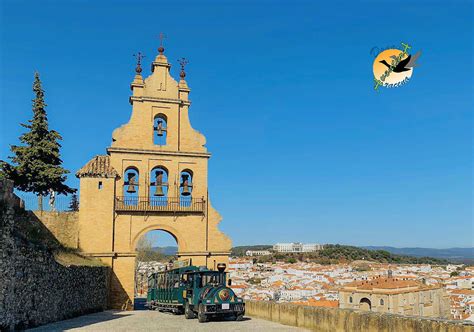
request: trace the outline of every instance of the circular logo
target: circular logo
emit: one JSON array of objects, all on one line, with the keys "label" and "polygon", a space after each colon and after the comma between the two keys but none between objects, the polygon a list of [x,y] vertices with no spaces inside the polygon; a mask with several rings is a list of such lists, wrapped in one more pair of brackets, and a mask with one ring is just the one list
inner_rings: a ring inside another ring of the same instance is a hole
[{"label": "circular logo", "polygon": [[381,52],[377,55],[373,63],[373,70],[374,78],[377,84],[386,87],[396,87],[406,83],[411,77],[413,73],[414,60],[407,52],[394,48],[392,49],[388,49]]},{"label": "circular logo", "polygon": [[222,289],[219,293],[219,298],[223,301],[227,301],[230,297],[230,291],[227,289]]}]

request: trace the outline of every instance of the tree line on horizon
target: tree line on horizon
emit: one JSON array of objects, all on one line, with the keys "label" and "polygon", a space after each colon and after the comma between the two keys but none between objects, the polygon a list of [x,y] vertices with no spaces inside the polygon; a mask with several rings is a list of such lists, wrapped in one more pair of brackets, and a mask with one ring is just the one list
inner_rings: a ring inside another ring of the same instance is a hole
[{"label": "tree line on horizon", "polygon": [[[449,264],[450,260],[427,257],[418,257],[402,255],[396,255],[384,250],[373,250],[352,246],[336,244],[326,244],[322,249],[315,252],[289,253],[272,252],[271,255],[255,257],[256,262],[266,263],[280,261],[285,261],[289,263],[304,262],[311,262],[326,265],[330,264],[347,263],[355,261],[371,261],[381,263],[406,264],[421,264],[444,265]],[[252,246],[240,246],[232,248],[231,256],[245,256],[246,250],[272,250],[272,245],[256,245]]]}]

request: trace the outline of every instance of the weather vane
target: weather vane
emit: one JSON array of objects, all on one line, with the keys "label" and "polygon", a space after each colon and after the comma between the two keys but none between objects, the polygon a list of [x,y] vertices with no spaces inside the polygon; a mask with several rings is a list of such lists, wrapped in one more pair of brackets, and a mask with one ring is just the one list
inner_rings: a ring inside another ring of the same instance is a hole
[{"label": "weather vane", "polygon": [[180,76],[183,80],[186,75],[185,72],[185,67],[189,62],[186,58],[182,57],[181,59],[178,59],[178,61],[181,67],[181,71]]},{"label": "weather vane", "polygon": [[134,58],[135,56],[137,60],[136,73],[139,74],[142,72],[141,64],[141,60],[146,57],[140,52],[136,53],[138,54],[133,54]]}]

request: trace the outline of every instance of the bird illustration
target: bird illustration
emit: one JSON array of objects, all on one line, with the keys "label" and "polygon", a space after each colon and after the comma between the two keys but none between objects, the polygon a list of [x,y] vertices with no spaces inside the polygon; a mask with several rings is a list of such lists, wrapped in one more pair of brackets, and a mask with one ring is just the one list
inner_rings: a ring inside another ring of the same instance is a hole
[{"label": "bird illustration", "polygon": [[[406,59],[400,61],[393,69],[393,72],[398,73],[408,71],[417,66],[418,64],[415,63],[418,58],[421,54],[421,50],[412,57],[410,54]],[[380,61],[379,62],[383,64],[389,68],[391,68],[391,65],[389,64],[384,60]],[[396,60],[398,58],[395,56],[391,56],[392,59]]]}]

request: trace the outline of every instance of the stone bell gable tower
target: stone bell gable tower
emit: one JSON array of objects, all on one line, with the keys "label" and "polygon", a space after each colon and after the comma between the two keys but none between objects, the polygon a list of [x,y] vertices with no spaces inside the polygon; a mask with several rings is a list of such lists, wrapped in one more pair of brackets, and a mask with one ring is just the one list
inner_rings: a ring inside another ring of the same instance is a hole
[{"label": "stone bell gable tower", "polygon": [[[176,82],[170,74],[170,65],[164,54],[164,48],[160,47],[160,53],[153,62],[151,68],[152,74],[144,80],[141,74],[142,70],[140,62],[136,69],[137,74],[131,85],[132,93],[130,99],[133,109],[129,123],[115,130],[112,136],[112,147],[108,150],[123,149],[138,149],[165,152],[185,152],[206,155],[207,151],[205,147],[206,140],[204,136],[191,127],[188,114],[190,104],[189,97],[190,90],[185,80],[184,59],[181,60],[182,66],[179,82]],[[159,120],[162,128],[161,139],[157,138]]]},{"label": "stone bell gable tower", "polygon": [[191,259],[193,265],[203,265],[215,270],[218,263],[228,263],[231,246],[231,240],[217,228],[222,217],[210,205],[208,189],[208,162],[210,155],[205,146],[205,137],[191,126],[188,114],[190,105],[189,96],[190,90],[185,80],[185,60],[181,59],[181,70],[179,83],[170,74],[170,65],[161,46],[157,55],[151,66],[151,74],[146,78],[142,78],[141,55],[139,53],[135,77],[131,85],[132,94],[130,100],[132,111],[129,122],[116,129],[112,135],[112,144],[107,150],[107,155],[96,156],[77,172],[80,182],[79,247],[85,254],[99,258],[112,267],[112,273],[110,301],[113,308],[124,308],[132,301],[134,294],[134,271],[137,241],[150,230],[162,230],[172,235],[178,243],[178,259]]}]

